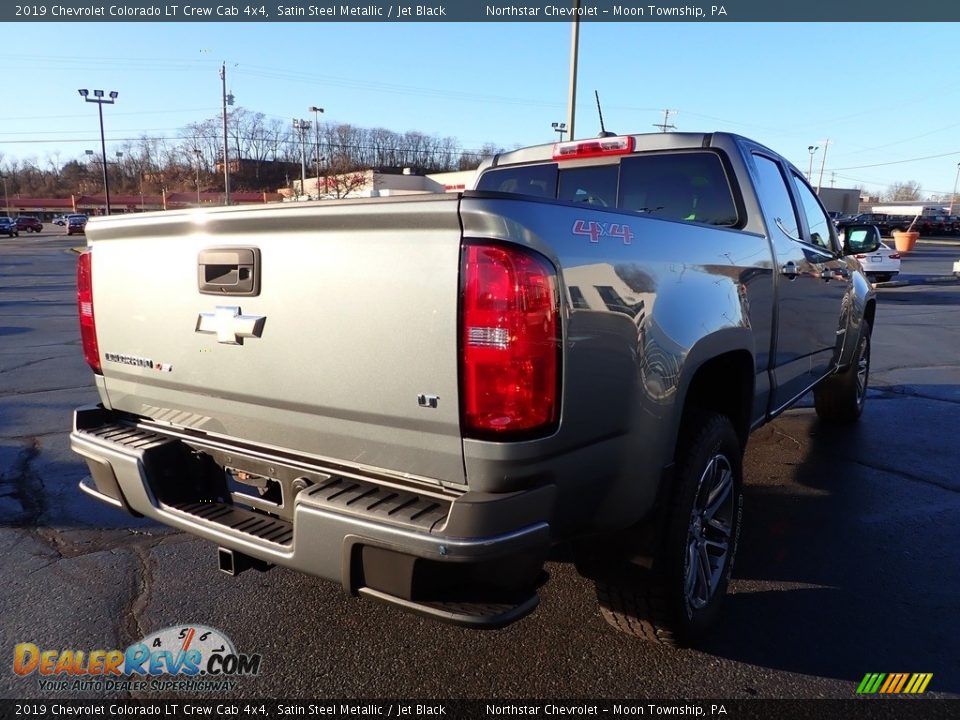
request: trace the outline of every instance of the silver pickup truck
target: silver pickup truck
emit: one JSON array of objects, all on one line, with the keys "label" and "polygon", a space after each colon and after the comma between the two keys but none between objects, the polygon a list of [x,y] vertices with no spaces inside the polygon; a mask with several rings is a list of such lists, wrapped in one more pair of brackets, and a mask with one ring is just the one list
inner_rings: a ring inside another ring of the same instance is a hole
[{"label": "silver pickup truck", "polygon": [[457,624],[500,627],[534,610],[547,561],[559,546],[594,583],[604,618],[628,633],[667,643],[694,643],[717,617],[735,555],[741,517],[742,456],[749,434],[813,388],[817,413],[826,421],[851,422],[862,414],[876,298],[853,255],[877,248],[875,227],[848,227],[842,239],[801,173],[776,153],[739,135],[677,133],[604,137],[516,150],[485,161],[472,190],[454,194],[164,212],[91,220],[78,266],[78,299],[83,351],[96,380],[100,404],[76,410],[71,445],[90,465],[81,489],[106,503],[210,540],[224,572],[281,565],[341,583],[344,590]]}]

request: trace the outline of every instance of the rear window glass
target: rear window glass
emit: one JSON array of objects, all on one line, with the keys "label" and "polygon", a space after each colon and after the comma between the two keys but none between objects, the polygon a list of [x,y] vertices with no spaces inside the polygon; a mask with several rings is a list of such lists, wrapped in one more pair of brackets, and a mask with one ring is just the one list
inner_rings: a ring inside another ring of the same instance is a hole
[{"label": "rear window glass", "polygon": [[720,159],[715,153],[698,152],[694,153],[672,153],[641,155],[625,158],[621,161],[619,207],[661,218],[690,221],[721,226],[737,226],[738,214],[729,182]]},{"label": "rear window glass", "polygon": [[737,226],[740,221],[731,187],[719,156],[712,152],[670,152],[641,154],[623,158],[620,163],[562,168],[555,163],[527,166],[507,167],[489,170],[481,176],[476,189],[548,198],[603,207],[615,207],[665,219],[689,221],[728,227]]},{"label": "rear window glass", "polygon": [[492,191],[555,199],[557,191],[557,164],[545,164],[519,167],[510,167],[488,171],[481,176],[477,186],[478,190]]}]

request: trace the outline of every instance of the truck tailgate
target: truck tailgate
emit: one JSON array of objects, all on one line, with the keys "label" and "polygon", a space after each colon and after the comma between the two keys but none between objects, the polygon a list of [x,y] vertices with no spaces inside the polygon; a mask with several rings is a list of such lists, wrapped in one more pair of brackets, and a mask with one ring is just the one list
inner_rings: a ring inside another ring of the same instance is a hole
[{"label": "truck tailgate", "polygon": [[[459,420],[457,334],[460,231],[457,195],[212,209],[95,220],[88,226],[97,335],[103,371],[102,396],[110,407],[174,425],[412,478],[458,485],[465,483]],[[217,277],[233,254],[244,264],[254,255],[246,250],[257,250],[258,294],[203,294],[200,283]],[[212,269],[197,269],[202,258]]]}]

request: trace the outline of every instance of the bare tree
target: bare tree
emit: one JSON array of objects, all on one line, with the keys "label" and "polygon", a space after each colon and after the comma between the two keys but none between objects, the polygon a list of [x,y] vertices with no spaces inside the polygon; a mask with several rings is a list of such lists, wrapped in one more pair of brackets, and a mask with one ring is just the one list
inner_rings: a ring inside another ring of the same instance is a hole
[{"label": "bare tree", "polygon": [[888,190],[884,194],[884,199],[888,201],[910,201],[919,200],[921,196],[921,187],[916,181],[908,181],[904,182],[896,182],[889,186]]},{"label": "bare tree", "polygon": [[341,160],[328,166],[320,180],[321,191],[324,197],[340,199],[348,196],[353,192],[366,185],[368,181],[368,172],[358,171],[348,160]]}]

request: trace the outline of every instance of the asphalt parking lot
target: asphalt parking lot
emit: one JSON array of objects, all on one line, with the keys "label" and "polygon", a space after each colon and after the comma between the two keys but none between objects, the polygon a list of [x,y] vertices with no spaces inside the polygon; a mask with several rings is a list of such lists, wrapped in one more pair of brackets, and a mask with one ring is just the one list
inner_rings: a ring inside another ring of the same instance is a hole
[{"label": "asphalt parking lot", "polygon": [[[592,588],[560,559],[552,563],[540,606],[530,618],[500,631],[478,632],[436,624],[374,603],[344,596],[338,586],[280,569],[230,578],[216,571],[214,546],[101,506],[76,490],[87,468],[67,447],[72,408],[97,400],[78,342],[71,246],[81,243],[57,230],[0,240],[0,579],[0,698],[50,698],[33,677],[20,678],[10,670],[13,645],[28,641],[45,648],[122,648],[158,629],[186,622],[220,628],[243,650],[264,655],[260,675],[238,681],[235,697],[424,698],[850,698],[866,672],[933,672],[928,694],[960,698],[960,523],[960,447],[956,432],[960,393],[960,284],[924,284],[880,290],[868,406],[860,423],[850,430],[820,425],[810,407],[795,408],[754,434],[746,453],[746,515],[737,566],[722,628],[699,650],[668,650],[628,638],[610,630],[597,614]],[[904,260],[903,276],[948,275],[960,245],[922,245]]]}]

